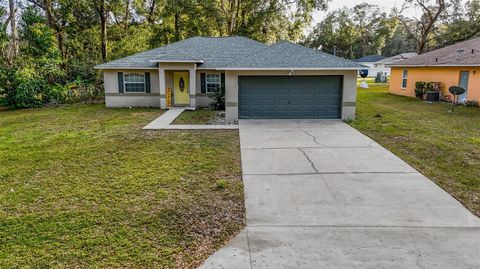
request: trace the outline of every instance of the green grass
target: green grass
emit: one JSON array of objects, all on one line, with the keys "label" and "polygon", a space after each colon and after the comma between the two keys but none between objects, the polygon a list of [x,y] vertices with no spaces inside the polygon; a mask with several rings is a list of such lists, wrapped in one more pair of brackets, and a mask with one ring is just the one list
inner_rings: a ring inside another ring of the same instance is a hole
[{"label": "green grass", "polygon": [[193,125],[204,125],[208,124],[211,119],[216,115],[217,111],[212,110],[208,109],[197,109],[199,110],[191,111],[187,110],[183,112],[176,118],[172,124],[184,125],[188,124],[188,125],[192,124]]},{"label": "green grass", "polygon": [[[193,268],[244,226],[244,210],[238,135],[237,131],[144,131],[140,128],[160,115],[159,109],[107,109],[100,105],[74,105],[57,108],[0,112],[0,268],[105,268]],[[218,188],[218,182],[223,182],[223,188]]]},{"label": "green grass", "polygon": [[443,103],[428,104],[423,101],[411,98],[392,95],[388,93],[388,85],[376,85],[368,89],[358,89],[357,108],[357,118],[351,125],[378,142],[417,169],[459,200],[476,215],[480,217],[480,108],[457,107],[454,114],[450,113],[451,104]]}]

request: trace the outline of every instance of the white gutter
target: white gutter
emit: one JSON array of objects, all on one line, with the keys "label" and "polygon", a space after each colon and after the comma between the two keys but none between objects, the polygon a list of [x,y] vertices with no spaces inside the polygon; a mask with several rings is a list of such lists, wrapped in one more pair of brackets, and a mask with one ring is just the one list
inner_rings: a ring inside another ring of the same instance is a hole
[{"label": "white gutter", "polygon": [[321,70],[325,71],[332,70],[361,70],[369,67],[348,68],[277,68],[271,67],[273,68],[216,68],[216,70],[228,70],[249,71],[253,70],[254,71],[259,71],[263,70],[267,71],[274,70],[279,70],[294,71],[296,70],[301,71],[306,70],[304,71],[314,70],[312,71]]},{"label": "white gutter", "polygon": [[182,61],[176,60],[151,60],[148,62],[157,63],[202,63],[205,61],[201,60],[180,60]]},{"label": "white gutter", "polygon": [[[369,67],[359,67],[357,68],[195,68],[198,70],[216,70],[220,71],[223,70],[236,71],[234,70],[243,71],[251,71],[249,70],[258,71],[272,71],[270,70],[279,71],[307,71],[311,70],[312,71],[317,71],[340,70],[351,71],[355,70],[356,71],[364,69]],[[140,70],[158,70],[158,67],[102,67],[94,67],[94,69],[107,70],[127,70],[131,69]],[[182,63],[183,62],[173,61],[172,62]]]},{"label": "white gutter", "polygon": [[469,64],[449,65],[443,65],[439,64],[441,65],[387,65],[387,67],[480,67],[480,64]]},{"label": "white gutter", "polygon": [[138,70],[158,70],[158,68],[156,67],[99,67],[95,66],[94,69],[105,70],[133,70],[131,69]]}]

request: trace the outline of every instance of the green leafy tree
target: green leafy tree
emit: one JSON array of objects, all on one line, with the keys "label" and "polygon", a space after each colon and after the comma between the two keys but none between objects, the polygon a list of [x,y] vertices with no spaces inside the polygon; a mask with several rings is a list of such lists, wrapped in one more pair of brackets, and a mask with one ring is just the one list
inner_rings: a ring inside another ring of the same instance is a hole
[{"label": "green leafy tree", "polygon": [[390,38],[387,39],[385,45],[382,50],[382,55],[389,57],[397,55],[403,53],[412,52],[416,52],[416,40],[411,37],[405,29],[403,24],[397,24],[395,28],[394,27],[393,33]]},{"label": "green leafy tree", "polygon": [[354,58],[354,43],[358,38],[358,32],[350,15],[350,10],[346,8],[342,8],[333,12],[328,13],[324,20],[320,22],[306,38],[303,42],[304,45],[329,53],[333,53],[348,58]]},{"label": "green leafy tree", "polygon": [[386,43],[387,39],[391,37],[392,31],[395,27],[395,20],[387,15],[377,6],[364,3],[351,8],[342,8],[328,13],[324,20],[315,26],[312,32],[304,38],[303,44],[310,47],[323,50],[328,53],[333,53],[339,56],[352,59],[360,57],[369,54],[380,54]]},{"label": "green leafy tree", "polygon": [[8,60],[7,57],[7,53],[9,41],[10,41],[9,36],[7,32],[8,23],[6,20],[6,10],[1,5],[0,8],[0,50],[1,54],[0,59],[0,65],[6,65]]},{"label": "green leafy tree", "polygon": [[54,31],[47,26],[45,18],[33,7],[29,7],[22,14],[20,37],[21,44],[20,49],[20,57],[17,59],[15,67],[7,67],[0,69],[1,87],[2,93],[5,105],[15,108],[20,108],[39,107],[54,100],[60,96],[52,91],[54,84],[63,82],[64,72],[60,66],[61,62],[61,56],[57,46],[55,35]]},{"label": "green leafy tree", "polygon": [[473,37],[480,35],[480,0],[474,0],[468,1],[464,4],[459,0],[454,0],[451,6],[451,10],[447,10],[446,14],[441,19],[441,25],[439,26],[439,30],[436,36],[436,43],[442,46],[453,44],[457,42],[467,40]]},{"label": "green leafy tree", "polygon": [[[405,0],[405,1],[400,10],[394,9],[397,19],[403,24],[405,29],[408,33],[416,42],[416,52],[420,54],[428,50],[428,45],[432,40],[442,14],[446,11],[448,2],[444,0]],[[422,11],[422,14],[417,18],[413,18],[405,17],[402,13],[409,8],[416,8]]]}]

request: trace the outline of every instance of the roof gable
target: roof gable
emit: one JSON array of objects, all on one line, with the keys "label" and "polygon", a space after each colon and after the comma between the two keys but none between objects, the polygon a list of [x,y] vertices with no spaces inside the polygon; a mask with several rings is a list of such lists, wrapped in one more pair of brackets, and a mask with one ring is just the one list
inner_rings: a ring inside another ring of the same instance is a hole
[{"label": "roof gable", "polygon": [[429,52],[404,60],[393,63],[391,66],[480,66],[480,38],[475,38],[462,42]]}]

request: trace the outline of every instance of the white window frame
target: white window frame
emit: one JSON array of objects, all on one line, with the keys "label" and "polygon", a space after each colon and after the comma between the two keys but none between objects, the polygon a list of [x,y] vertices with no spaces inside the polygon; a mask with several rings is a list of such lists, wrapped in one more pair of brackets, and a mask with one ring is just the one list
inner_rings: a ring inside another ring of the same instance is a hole
[{"label": "white window frame", "polygon": [[[218,91],[221,91],[221,74],[217,73],[207,73],[205,77],[205,89],[207,94],[210,93],[214,93],[217,91],[209,91],[209,89],[208,85],[218,85]],[[209,76],[217,76],[218,78],[218,82],[209,82],[208,79]]]},{"label": "white window frame", "polygon": [[408,69],[404,69],[402,72],[402,76],[401,87],[402,89],[406,89],[408,85]]},{"label": "white window frame", "polygon": [[[128,73],[124,73],[123,80],[124,93],[130,94],[141,93],[146,93],[146,84],[145,75],[144,73],[136,72],[130,72]],[[143,92],[137,92],[127,91],[127,86],[126,88],[127,83],[130,84],[143,84]],[[143,77],[143,82],[128,82],[126,81],[127,75],[139,75]]]}]

